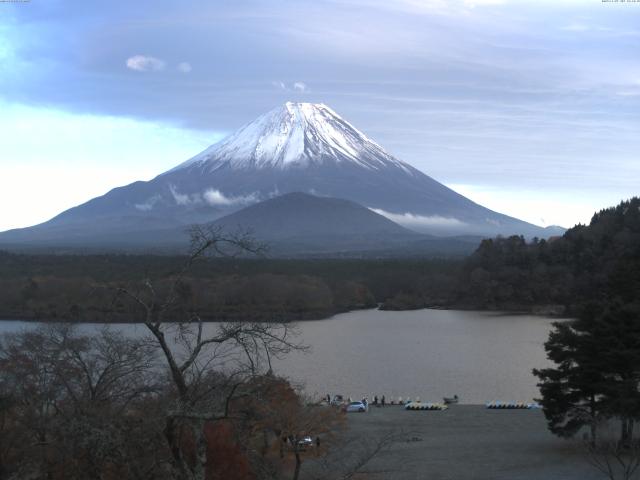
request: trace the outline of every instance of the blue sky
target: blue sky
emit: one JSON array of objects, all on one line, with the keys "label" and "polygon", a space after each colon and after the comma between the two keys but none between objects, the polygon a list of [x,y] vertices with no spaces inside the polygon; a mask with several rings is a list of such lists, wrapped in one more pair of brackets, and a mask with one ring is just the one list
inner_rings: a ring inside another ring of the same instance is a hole
[{"label": "blue sky", "polygon": [[588,222],[592,212],[639,193],[640,175],[640,3],[563,0],[344,0],[114,1],[104,2],[34,0],[24,3],[0,3],[0,178],[0,230],[37,223],[116,186],[151,177],[178,164],[260,114],[287,100],[324,102],[395,155],[485,206],[542,225]]}]

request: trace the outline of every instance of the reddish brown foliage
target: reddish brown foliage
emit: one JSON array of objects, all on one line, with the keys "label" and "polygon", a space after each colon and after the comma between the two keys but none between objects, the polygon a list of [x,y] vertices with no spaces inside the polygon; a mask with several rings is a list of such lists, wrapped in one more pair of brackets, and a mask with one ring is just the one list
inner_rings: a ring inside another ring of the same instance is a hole
[{"label": "reddish brown foliage", "polygon": [[252,480],[256,478],[251,472],[249,462],[247,457],[241,446],[237,443],[233,425],[228,421],[208,422],[204,428],[204,432],[207,442],[207,455],[206,476],[207,480]]}]

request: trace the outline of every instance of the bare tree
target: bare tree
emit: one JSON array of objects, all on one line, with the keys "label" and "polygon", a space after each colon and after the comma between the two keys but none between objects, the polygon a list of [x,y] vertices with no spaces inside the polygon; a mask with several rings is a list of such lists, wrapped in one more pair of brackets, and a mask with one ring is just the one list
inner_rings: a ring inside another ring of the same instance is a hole
[{"label": "bare tree", "polygon": [[[133,311],[150,332],[153,342],[161,352],[175,390],[175,401],[166,414],[165,436],[171,452],[176,477],[187,479],[205,479],[207,446],[204,431],[205,423],[230,417],[229,399],[240,392],[238,387],[248,379],[262,372],[271,371],[271,360],[303,346],[296,343],[292,327],[286,323],[221,323],[212,328],[207,328],[199,314],[188,307],[188,289],[183,279],[195,262],[210,254],[228,256],[243,254],[260,254],[265,248],[253,241],[249,234],[243,232],[229,235],[214,227],[194,227],[191,231],[191,246],[190,253],[181,270],[172,276],[169,286],[161,291],[150,278],[145,278],[139,286],[118,288],[118,293],[131,300],[136,307]],[[183,447],[184,430],[194,437],[195,459],[191,459]],[[224,375],[214,375],[217,371]]]},{"label": "bare tree", "polygon": [[49,451],[52,444],[54,426],[63,396],[60,387],[59,379],[56,374],[56,366],[60,353],[58,349],[43,329],[6,336],[0,347],[0,369],[5,390],[10,397],[10,421],[21,433],[24,442],[20,455],[32,458],[28,465],[22,464],[23,468],[36,469],[44,475],[50,471]]},{"label": "bare tree", "polygon": [[152,447],[152,434],[145,416],[141,415],[139,403],[158,390],[152,375],[153,352],[139,342],[105,329],[94,335],[79,335],[70,325],[54,325],[5,336],[0,346],[0,385],[7,400],[2,415],[4,419],[1,445],[6,438],[14,442],[11,461],[17,474],[26,477],[35,475],[39,478],[100,478],[110,469],[131,478],[149,478],[146,472],[157,474],[156,449]]}]

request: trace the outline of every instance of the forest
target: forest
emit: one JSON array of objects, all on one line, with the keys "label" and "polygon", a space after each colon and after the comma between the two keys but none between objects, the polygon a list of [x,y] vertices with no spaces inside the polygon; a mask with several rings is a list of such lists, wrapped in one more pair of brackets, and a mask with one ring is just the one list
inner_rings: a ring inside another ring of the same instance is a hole
[{"label": "forest", "polygon": [[[447,308],[519,311],[569,316],[587,300],[614,294],[625,301],[634,298],[640,289],[640,199],[634,198],[594,214],[589,225],[577,225],[560,237],[542,240],[516,236],[483,240],[475,252],[467,258],[341,259],[272,259],[264,256],[244,257],[208,257],[194,266],[183,280],[182,292],[206,320],[240,321],[245,320],[273,321],[318,319],[343,311],[380,306],[384,309]],[[184,261],[182,257],[151,255],[34,255],[0,252],[0,319],[60,320],[103,322],[127,322],[127,304],[110,293],[118,286],[134,284],[144,277],[170,282]]]},{"label": "forest", "polygon": [[[446,296],[459,264],[455,260],[402,259],[366,260],[344,259],[290,260],[262,258],[207,258],[195,265],[184,280],[184,288],[203,318],[210,320],[250,320],[273,321],[323,318],[336,313],[361,308],[371,308],[390,299],[419,295],[424,302],[423,292],[429,291],[435,301]],[[134,283],[145,277],[170,280],[185,260],[180,257],[125,255],[91,255],[87,256],[59,255],[32,255],[0,253],[0,318],[14,319],[90,321],[128,321],[124,305],[114,300],[111,291],[116,286]]]},{"label": "forest", "polygon": [[569,230],[560,238],[527,242],[521,237],[512,237],[504,239],[484,240],[474,254],[465,261],[461,273],[466,282],[467,290],[458,300],[479,308],[506,308],[524,306],[557,305],[569,316],[589,301],[602,301],[616,299],[625,303],[635,301],[640,291],[640,198],[634,198],[615,207],[602,210],[594,215],[589,225],[578,225]]}]

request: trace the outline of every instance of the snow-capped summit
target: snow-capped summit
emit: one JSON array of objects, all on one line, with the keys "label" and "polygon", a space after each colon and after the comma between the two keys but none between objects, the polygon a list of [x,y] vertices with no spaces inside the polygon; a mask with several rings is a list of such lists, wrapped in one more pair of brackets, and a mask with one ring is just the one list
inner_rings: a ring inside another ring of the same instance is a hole
[{"label": "snow-capped summit", "polygon": [[238,169],[275,167],[283,169],[288,167],[331,162],[351,162],[369,169],[379,169],[387,163],[411,171],[411,166],[391,156],[380,146],[341,117],[329,107],[323,104],[288,102],[260,116],[220,142],[214,145],[172,170],[195,166],[211,172],[224,164]]},{"label": "snow-capped summit", "polygon": [[[550,234],[542,228],[490,210],[464,197],[406,163],[395,158],[324,104],[289,102],[262,115],[223,140],[187,161],[147,182],[137,182],[118,188],[62,213],[42,225],[0,234],[0,242],[52,244],[63,246],[71,242],[82,245],[91,242],[105,244],[166,244],[171,232],[183,232],[186,227],[195,223],[208,223],[247,207],[292,192],[349,200],[414,231],[436,235],[474,235],[519,234],[544,238]],[[283,218],[273,224],[274,229],[286,230],[291,219]],[[316,215],[312,220],[331,230],[322,217]],[[287,200],[295,204],[296,196]]]}]

